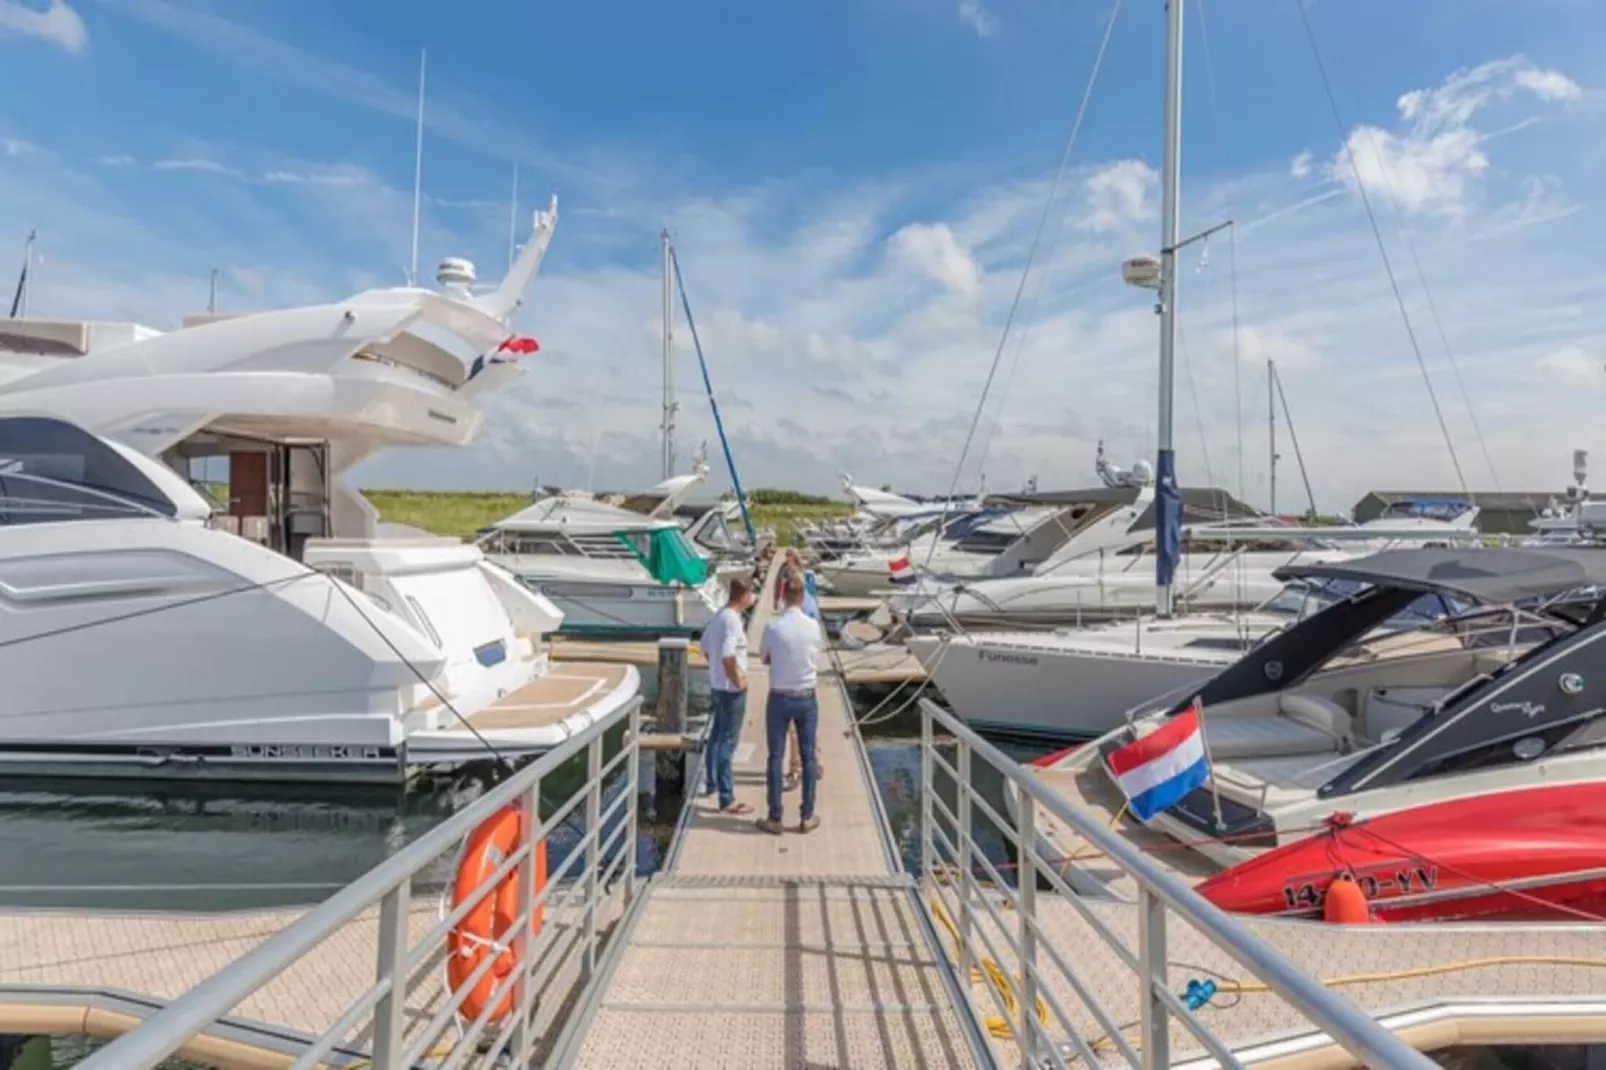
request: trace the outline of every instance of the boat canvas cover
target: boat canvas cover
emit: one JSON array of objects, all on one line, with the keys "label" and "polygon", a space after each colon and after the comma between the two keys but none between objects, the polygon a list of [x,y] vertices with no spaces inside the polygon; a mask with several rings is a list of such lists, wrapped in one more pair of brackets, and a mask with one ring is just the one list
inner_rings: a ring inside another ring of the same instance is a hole
[{"label": "boat canvas cover", "polygon": [[1500,604],[1606,584],[1606,555],[1595,549],[1547,548],[1441,548],[1392,550],[1349,561],[1285,565],[1273,574],[1284,583],[1297,578],[1342,579],[1397,589],[1460,594],[1477,601]]},{"label": "boat canvas cover", "polygon": [[666,527],[650,531],[617,531],[613,534],[628,548],[659,583],[669,585],[677,582],[692,587],[699,586],[707,580],[709,569],[708,561],[696,553],[685,540],[677,527]]}]

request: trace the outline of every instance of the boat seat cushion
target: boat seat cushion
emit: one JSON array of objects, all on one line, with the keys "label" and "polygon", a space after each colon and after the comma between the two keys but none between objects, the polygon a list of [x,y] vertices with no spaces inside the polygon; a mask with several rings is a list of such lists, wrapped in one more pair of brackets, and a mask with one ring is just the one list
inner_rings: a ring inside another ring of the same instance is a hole
[{"label": "boat seat cushion", "polygon": [[1265,758],[1332,753],[1339,749],[1340,741],[1330,733],[1284,716],[1250,716],[1213,718],[1207,713],[1204,720],[1205,737],[1212,761],[1249,758]]},{"label": "boat seat cushion", "polygon": [[1323,733],[1342,746],[1350,741],[1353,735],[1353,720],[1348,710],[1331,699],[1321,695],[1302,693],[1283,693],[1278,700],[1280,714],[1287,719]]}]

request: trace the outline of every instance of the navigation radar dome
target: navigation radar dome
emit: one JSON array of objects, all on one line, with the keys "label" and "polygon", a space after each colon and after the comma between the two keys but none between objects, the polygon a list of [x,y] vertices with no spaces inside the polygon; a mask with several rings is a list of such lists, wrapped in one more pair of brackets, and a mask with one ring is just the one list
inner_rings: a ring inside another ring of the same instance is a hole
[{"label": "navigation radar dome", "polygon": [[469,293],[477,280],[476,266],[469,260],[457,257],[447,257],[440,262],[436,274],[436,279],[442,288],[450,292]]},{"label": "navigation radar dome", "polygon": [[1154,483],[1154,469],[1148,460],[1140,459],[1133,463],[1128,473],[1130,479],[1135,485],[1146,486]]}]

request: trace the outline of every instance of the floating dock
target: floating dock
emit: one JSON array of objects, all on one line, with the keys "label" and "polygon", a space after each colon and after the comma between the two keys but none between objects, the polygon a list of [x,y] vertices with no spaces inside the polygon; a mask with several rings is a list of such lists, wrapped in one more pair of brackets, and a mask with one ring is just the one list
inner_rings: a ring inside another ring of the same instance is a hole
[{"label": "floating dock", "polygon": [[754,818],[765,815],[765,715],[767,672],[755,661],[761,635],[771,615],[774,569],[750,625],[750,648],[755,656],[735,766],[736,799],[752,807],[750,816],[725,816],[711,797],[691,803],[673,851],[615,944],[573,1034],[574,1066],[597,1070],[650,1063],[661,1070],[770,1067],[937,1068],[975,1066],[980,1040],[936,946],[885,823],[871,770],[853,725],[841,681],[830,670],[820,674],[818,829],[798,833],[800,790],[783,794],[786,830],[780,837],[757,830]]}]

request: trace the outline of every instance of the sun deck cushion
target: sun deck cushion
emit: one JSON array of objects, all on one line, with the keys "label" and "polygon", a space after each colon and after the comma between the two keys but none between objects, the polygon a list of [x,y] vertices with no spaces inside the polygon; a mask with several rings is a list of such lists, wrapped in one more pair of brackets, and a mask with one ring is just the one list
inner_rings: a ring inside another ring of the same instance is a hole
[{"label": "sun deck cushion", "polygon": [[1269,758],[1337,752],[1340,741],[1329,733],[1281,715],[1212,718],[1207,714],[1204,720],[1205,739],[1212,761],[1218,762],[1235,759]]},{"label": "sun deck cushion", "polygon": [[1331,751],[1322,753],[1241,759],[1228,763],[1217,763],[1214,768],[1216,782],[1223,795],[1258,808],[1274,808],[1294,802],[1309,795],[1359,758],[1359,754],[1343,755]]}]

